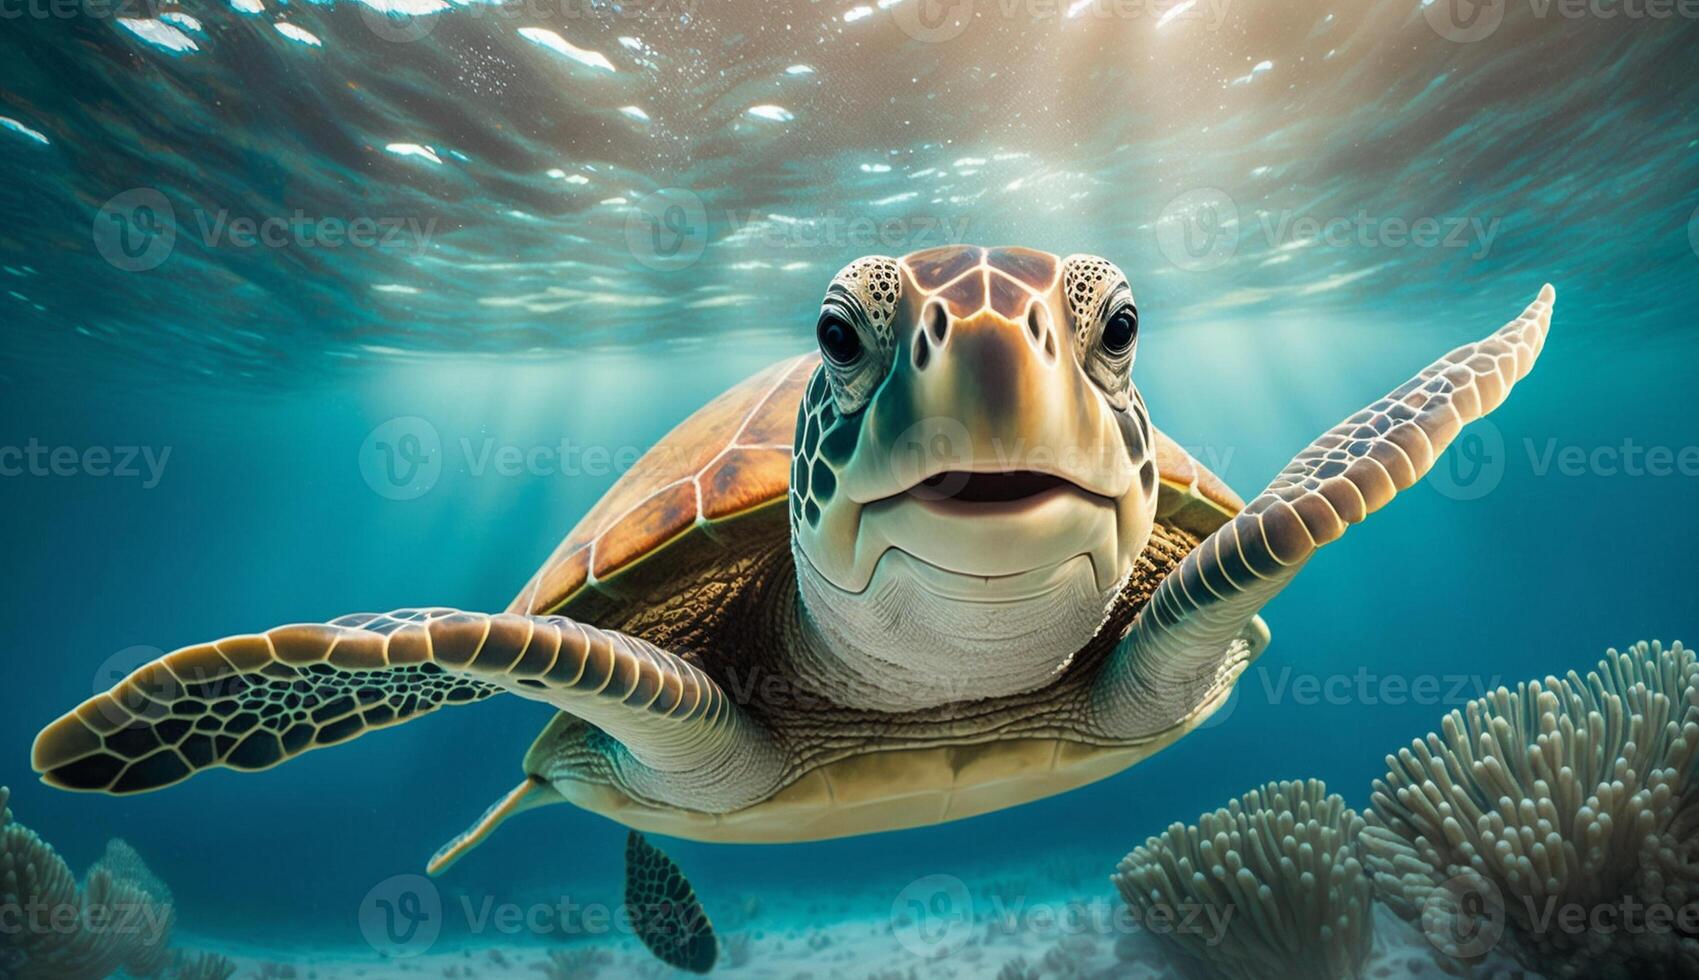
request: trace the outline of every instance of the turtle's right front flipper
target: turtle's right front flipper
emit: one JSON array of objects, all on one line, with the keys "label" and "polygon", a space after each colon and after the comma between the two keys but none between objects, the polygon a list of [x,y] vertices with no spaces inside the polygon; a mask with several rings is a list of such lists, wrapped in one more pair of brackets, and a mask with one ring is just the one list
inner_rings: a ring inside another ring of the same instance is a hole
[{"label": "turtle's right front flipper", "polygon": [[1296,457],[1243,511],[1204,540],[1162,581],[1097,679],[1090,711],[1101,732],[1120,739],[1156,739],[1195,726],[1224,700],[1240,673],[1268,639],[1257,613],[1318,551],[1424,477],[1463,426],[1493,411],[1533,366],[1547,338],[1556,296],[1548,284],[1519,317],[1479,342],[1457,348],[1402,385],[1322,435]]},{"label": "turtle's right front flipper", "polygon": [[424,715],[444,705],[466,703],[504,692],[547,702],[600,728],[620,742],[628,754],[611,760],[622,779],[662,799],[674,774],[706,769],[728,775],[714,806],[733,806],[742,792],[753,802],[772,790],[782,771],[781,753],[763,728],[747,717],[716,682],[691,664],[641,639],[576,623],[566,617],[471,614],[446,608],[349,615],[327,624],[293,625],[180,649],[144,667],[42,730],[34,745],[34,767],[50,785],[74,790],[125,794],[162,788],[207,768],[265,770],[305,752]]}]

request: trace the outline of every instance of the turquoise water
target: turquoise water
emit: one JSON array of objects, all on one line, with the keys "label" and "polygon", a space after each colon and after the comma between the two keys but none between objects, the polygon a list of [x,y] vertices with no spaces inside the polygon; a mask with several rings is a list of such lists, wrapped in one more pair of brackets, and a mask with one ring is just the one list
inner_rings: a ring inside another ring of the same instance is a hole
[{"label": "turquoise water", "polygon": [[[285,956],[362,946],[359,909],[373,887],[422,863],[520,777],[519,759],[550,711],[508,698],[454,710],[253,776],[214,772],[159,794],[121,799],[67,795],[34,782],[28,748],[38,728],[159,649],[293,621],[427,603],[499,610],[629,460],[715,393],[776,359],[808,349],[823,286],[847,260],[963,240],[1105,255],[1128,272],[1145,324],[1135,376],[1157,424],[1248,498],[1314,436],[1436,358],[1509,320],[1550,280],[1559,292],[1552,336],[1536,372],[1424,482],[1321,556],[1264,611],[1275,640],[1212,724],[1129,772],[1068,795],[954,825],[820,844],[758,848],[665,842],[715,912],[748,895],[803,896],[797,916],[816,925],[891,901],[908,880],[948,873],[978,886],[1022,865],[1083,867],[1082,894],[1111,896],[1105,877],[1135,843],[1270,778],[1319,777],[1359,807],[1390,753],[1481,689],[1591,665],[1608,645],[1699,637],[1694,568],[1699,432],[1691,402],[1699,280],[1699,24],[1508,3],[1498,29],[1479,39],[1415,4],[1199,4],[1191,8],[964,3],[936,24],[895,5],[674,3],[454,8],[409,20],[357,3],[275,5],[250,15],[217,3],[135,16],[9,16],[0,34],[0,445],[74,450],[78,464],[13,467],[0,481],[0,552],[7,556],[0,766],[16,814],[82,868],[116,834],[132,842],[176,892],[181,929]],[[601,818],[559,807],[519,817],[439,882],[445,895],[618,899],[624,831]],[[425,419],[446,448],[441,476],[414,500],[383,490],[366,441],[395,418]],[[580,449],[513,476],[478,462],[488,447],[560,447]],[[136,475],[99,475],[88,450],[130,447]]]}]

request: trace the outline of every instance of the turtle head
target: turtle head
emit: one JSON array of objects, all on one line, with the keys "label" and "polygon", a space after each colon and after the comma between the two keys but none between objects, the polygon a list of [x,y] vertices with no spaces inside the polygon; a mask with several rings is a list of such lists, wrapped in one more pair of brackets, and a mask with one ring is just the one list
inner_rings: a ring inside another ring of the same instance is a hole
[{"label": "turtle head", "polygon": [[790,502],[799,580],[810,621],[830,647],[927,703],[1012,693],[1042,686],[1092,637],[1150,535],[1156,506],[1157,476],[1148,416],[1131,379],[1139,318],[1126,277],[1112,263],[1090,256],[1059,257],[1026,249],[946,247],[895,258],[867,257],[839,271],[827,290],[816,327],[822,358],[799,408]]}]

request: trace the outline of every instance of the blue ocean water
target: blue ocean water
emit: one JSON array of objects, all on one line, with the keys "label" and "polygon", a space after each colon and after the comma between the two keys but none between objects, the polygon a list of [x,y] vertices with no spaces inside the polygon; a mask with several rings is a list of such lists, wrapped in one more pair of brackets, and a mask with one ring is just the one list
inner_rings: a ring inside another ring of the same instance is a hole
[{"label": "blue ocean water", "polygon": [[[176,892],[182,929],[288,955],[362,946],[359,910],[374,886],[411,872],[519,778],[519,758],[551,712],[507,698],[452,710],[254,775],[213,772],[159,794],[117,799],[66,794],[35,783],[28,750],[37,729],[160,650],[286,622],[427,603],[499,610],[631,459],[711,396],[772,361],[808,349],[820,292],[847,260],[964,240],[1103,254],[1128,271],[1145,322],[1135,377],[1157,424],[1248,499],[1315,435],[1449,350],[1511,319],[1548,280],[1559,292],[1551,339],[1535,372],[1429,479],[1325,552],[1265,610],[1274,641],[1212,723],[1135,769],[1073,793],[958,824],[826,843],[764,847],[665,842],[714,911],[749,895],[814,895],[811,926],[893,898],[906,882],[935,873],[986,883],[1018,865],[1085,867],[1082,893],[1107,896],[1114,862],[1146,837],[1272,778],[1319,777],[1359,807],[1391,753],[1483,689],[1592,665],[1609,645],[1699,638],[1695,307],[1699,307],[1699,24],[1623,5],[1499,4],[1493,28],[1417,3],[1023,4],[966,1],[920,20],[900,2],[472,4],[263,2],[50,12],[20,5],[0,30],[0,446],[14,448],[0,486],[8,592],[1,605],[0,774],[16,814],[82,868],[115,834],[135,845]],[[559,806],[519,817],[438,883],[445,896],[618,900],[624,831],[602,818]],[[445,447],[443,470],[422,495],[400,500],[374,476],[369,437],[394,419],[423,419]],[[480,462],[488,449],[572,448],[511,476]]]}]

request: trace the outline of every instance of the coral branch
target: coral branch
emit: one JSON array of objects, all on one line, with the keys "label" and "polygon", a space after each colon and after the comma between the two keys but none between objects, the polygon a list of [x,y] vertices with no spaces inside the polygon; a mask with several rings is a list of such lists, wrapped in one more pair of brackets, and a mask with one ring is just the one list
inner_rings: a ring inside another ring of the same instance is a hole
[{"label": "coral branch", "polygon": [[1161,934],[1182,971],[1192,975],[1258,980],[1359,977],[1372,946],[1371,887],[1353,848],[1364,821],[1318,781],[1271,783],[1199,819],[1196,826],[1172,825],[1164,836],[1151,838],[1121,862],[1115,881],[1127,903],[1146,922],[1155,914],[1172,923],[1220,923],[1219,933],[1199,928],[1175,928]]}]

